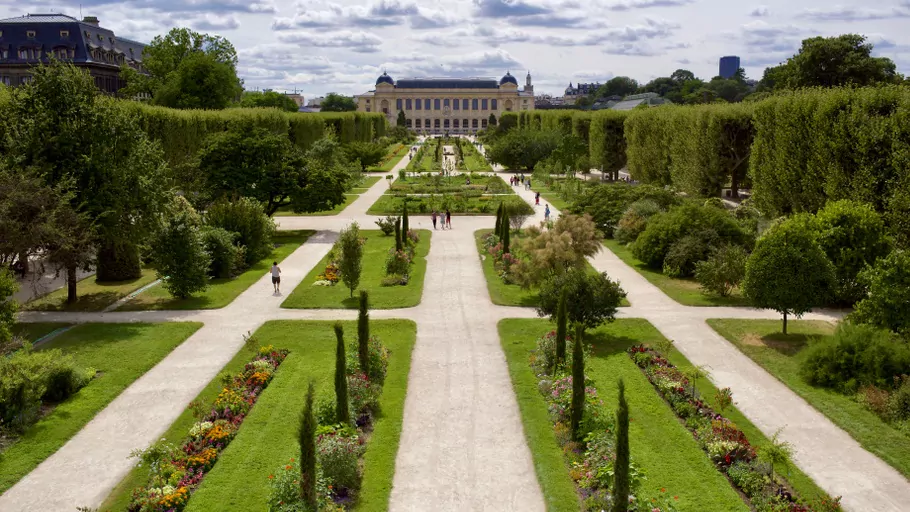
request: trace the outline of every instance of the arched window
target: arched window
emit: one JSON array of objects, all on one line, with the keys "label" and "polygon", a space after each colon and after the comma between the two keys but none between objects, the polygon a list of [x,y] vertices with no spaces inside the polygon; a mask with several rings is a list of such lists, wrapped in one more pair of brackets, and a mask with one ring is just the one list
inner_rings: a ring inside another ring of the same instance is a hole
[{"label": "arched window", "polygon": [[457,129],[458,127],[459,129],[459,119],[454,119],[453,122],[453,127]]},{"label": "arched window", "polygon": [[412,119],[406,119],[406,127],[408,128],[412,128]]},{"label": "arched window", "polygon": [[[478,129],[478,119],[473,119],[472,122],[472,128],[476,129],[477,127]],[[476,101],[475,99],[474,101]]]},{"label": "arched window", "polygon": [[415,122],[415,127],[417,128],[421,128],[421,119],[416,119]]}]

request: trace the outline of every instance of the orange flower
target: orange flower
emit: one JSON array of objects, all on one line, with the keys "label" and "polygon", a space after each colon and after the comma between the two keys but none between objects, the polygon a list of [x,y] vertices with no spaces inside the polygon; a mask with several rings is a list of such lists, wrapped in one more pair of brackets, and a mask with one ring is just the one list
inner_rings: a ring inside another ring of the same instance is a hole
[{"label": "orange flower", "polygon": [[274,479],[274,475],[271,474],[267,477],[270,479]]},{"label": "orange flower", "polygon": [[680,498],[678,496],[674,496],[674,500],[678,500]]},{"label": "orange flower", "polygon": [[293,458],[291,458],[290,461],[291,462],[293,463],[295,459]]},{"label": "orange flower", "polygon": [[292,469],[292,466],[291,465],[287,465],[286,464],[285,469],[288,470]]},{"label": "orange flower", "polygon": [[666,489],[665,488],[661,488],[660,491],[661,493],[665,493],[666,491]]}]

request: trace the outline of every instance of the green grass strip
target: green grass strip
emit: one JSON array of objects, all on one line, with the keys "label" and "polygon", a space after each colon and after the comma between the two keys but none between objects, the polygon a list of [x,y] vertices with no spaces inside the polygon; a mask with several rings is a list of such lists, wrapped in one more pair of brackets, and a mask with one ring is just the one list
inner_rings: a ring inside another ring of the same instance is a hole
[{"label": "green grass strip", "polygon": [[42,345],[41,350],[57,348],[73,355],[79,365],[96,369],[101,373],[87,385],[30,428],[21,438],[0,456],[0,493],[4,492],[62,446],[126,388],[160,361],[200,327],[200,323],[174,322],[155,324],[134,323],[128,324],[87,324],[79,325]]},{"label": "green grass strip", "polygon": [[[710,319],[707,323],[745,354],[856,440],[865,449],[879,457],[906,477],[910,478],[910,437],[885,422],[852,397],[829,389],[812,386],[800,378],[799,371],[805,357],[804,349],[817,336],[830,336],[833,332],[833,326],[827,322],[792,320],[788,322],[788,335],[781,334],[782,321],[776,320]],[[790,480],[796,485],[795,479]]]},{"label": "green grass strip", "polygon": [[273,239],[274,243],[281,244],[270,255],[239,275],[233,278],[210,280],[208,288],[200,294],[184,299],[177,299],[171,296],[163,286],[159,285],[148,289],[120,307],[117,311],[162,310],[181,310],[214,309],[225,307],[256,282],[270,269],[273,261],[281,261],[295,251],[315,232],[308,230],[299,231],[280,231]]},{"label": "green grass strip", "polygon": [[[431,231],[427,230],[419,230],[420,240],[415,250],[414,262],[411,267],[410,282],[405,286],[381,286],[381,282],[385,277],[385,264],[389,249],[395,248],[394,236],[384,236],[380,230],[362,230],[360,235],[367,239],[363,249],[363,264],[359,289],[369,290],[371,307],[378,309],[387,309],[411,307],[420,304],[426,271],[426,256],[429,252]],[[317,276],[323,273],[328,262],[327,255],[310,272],[281,305],[286,308],[311,309],[315,308],[354,309],[358,307],[357,290],[351,298],[350,290],[341,282],[331,287],[313,286]]]},{"label": "green grass strip", "polygon": [[109,282],[99,282],[95,280],[95,276],[86,277],[77,283],[77,301],[72,304],[66,304],[67,290],[65,286],[46,295],[29,302],[23,306],[22,310],[88,312],[101,311],[130,293],[156,280],[155,270],[147,268],[142,270],[142,277],[125,281]]},{"label": "green grass strip", "polygon": [[61,323],[18,323],[13,326],[13,334],[33,343],[57,330],[73,324]]}]

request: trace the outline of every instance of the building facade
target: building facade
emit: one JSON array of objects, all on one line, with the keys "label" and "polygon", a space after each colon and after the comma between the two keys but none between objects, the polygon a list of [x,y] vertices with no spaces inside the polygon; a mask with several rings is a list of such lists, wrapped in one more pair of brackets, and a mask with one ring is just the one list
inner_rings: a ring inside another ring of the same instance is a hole
[{"label": "building facade", "polygon": [[736,56],[725,56],[720,58],[719,65],[719,76],[725,79],[728,79],[734,76],[740,67],[740,57]]},{"label": "building facade", "polygon": [[407,128],[418,133],[435,134],[469,134],[487,128],[491,114],[498,120],[503,112],[533,111],[535,98],[529,72],[526,78],[526,85],[520,89],[516,78],[507,72],[500,80],[481,78],[417,78],[394,81],[386,72],[377,79],[375,90],[355,97],[359,112],[380,112],[386,115],[391,125],[395,125],[399,112],[404,111]]},{"label": "building facade", "polygon": [[574,105],[579,97],[590,95],[593,95],[601,86],[600,82],[592,83],[579,83],[575,87],[570,81],[569,85],[564,92],[563,103],[567,105]]},{"label": "building facade", "polygon": [[31,67],[42,64],[47,64],[52,57],[88,70],[98,88],[107,93],[116,94],[125,84],[119,75],[122,66],[129,66],[143,73],[142,56],[145,44],[117,37],[112,31],[101,27],[97,17],[86,17],[81,21],[75,18],[59,14],[30,14],[25,16],[0,20],[0,83],[14,87],[27,83],[31,78]]}]

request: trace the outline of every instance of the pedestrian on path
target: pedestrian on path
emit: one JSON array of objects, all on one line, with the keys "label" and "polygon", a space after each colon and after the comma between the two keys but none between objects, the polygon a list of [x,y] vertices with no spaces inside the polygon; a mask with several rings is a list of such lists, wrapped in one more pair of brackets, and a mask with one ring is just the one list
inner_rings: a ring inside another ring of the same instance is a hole
[{"label": "pedestrian on path", "polygon": [[[548,203],[545,207],[545,221],[549,221],[550,213],[550,209]],[[539,193],[538,194],[539,196]]]},{"label": "pedestrian on path", "polygon": [[278,266],[276,261],[274,261],[270,271],[272,279],[272,282],[275,294],[280,294],[280,278],[281,270]]},{"label": "pedestrian on path", "polygon": [[535,194],[535,206],[539,206],[540,191]]},{"label": "pedestrian on path", "polygon": [[448,208],[446,210],[445,216],[446,214],[446,219],[445,219],[448,229],[452,229],[451,224],[451,214]]},{"label": "pedestrian on path", "polygon": [[527,190],[531,190],[532,186],[532,181],[530,177],[528,177],[527,180]]},{"label": "pedestrian on path", "polygon": [[435,229],[436,231],[437,219],[437,213],[434,209],[431,215],[431,217],[434,231]]}]

